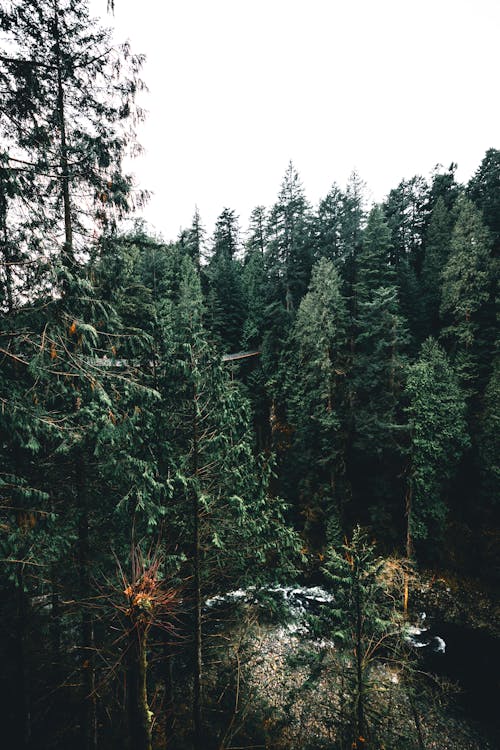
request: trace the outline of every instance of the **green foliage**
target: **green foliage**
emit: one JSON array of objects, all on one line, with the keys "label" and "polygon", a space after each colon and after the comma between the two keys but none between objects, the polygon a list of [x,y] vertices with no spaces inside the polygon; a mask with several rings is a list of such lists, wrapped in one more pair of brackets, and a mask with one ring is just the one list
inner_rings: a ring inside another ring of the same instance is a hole
[{"label": "green foliage", "polygon": [[[406,322],[401,314],[394,267],[390,264],[391,241],[388,228],[380,208],[376,206],[370,214],[363,238],[363,246],[358,258],[355,291],[355,310],[353,352],[350,385],[351,412],[355,470],[371,477],[371,487],[363,490],[373,503],[372,518],[379,514],[380,507],[386,504],[383,497],[393,493],[396,475],[400,473],[403,425],[400,402],[409,337]],[[383,514],[378,522],[386,524]]]},{"label": "green foliage", "polygon": [[291,476],[297,476],[297,483],[306,523],[305,530],[308,538],[314,538],[313,526],[320,535],[315,544],[339,522],[346,496],[343,486],[345,463],[346,380],[348,367],[347,330],[348,325],[346,305],[341,292],[341,280],[332,262],[322,258],[314,267],[310,287],[299,308],[290,345],[291,352],[287,362],[288,372],[288,399],[289,417],[294,429],[293,448],[288,469]]},{"label": "green foliage", "polygon": [[491,286],[493,267],[490,256],[491,240],[490,235],[482,220],[481,214],[470,200],[462,197],[457,204],[458,213],[451,239],[449,257],[443,271],[442,299],[440,311],[445,325],[442,336],[447,341],[461,375],[464,384],[473,392],[477,386],[478,358],[488,354],[481,350],[484,344],[484,332],[481,328],[483,317],[491,297],[492,291]]},{"label": "green foliage", "polygon": [[482,491],[483,499],[486,509],[496,508],[500,500],[500,454],[498,445],[500,432],[500,360],[497,356],[494,363],[493,370],[485,392],[483,410],[481,414],[479,438],[479,449],[482,480]]},{"label": "green foliage", "polygon": [[495,249],[498,253],[500,245],[500,150],[491,148],[486,153],[479,167],[469,183],[467,191],[469,196],[481,212],[485,223],[490,232]]},{"label": "green foliage", "polygon": [[309,228],[309,209],[298,173],[290,162],[284,177],[278,199],[270,211],[267,232],[268,239],[267,252],[267,262],[270,276],[273,281],[273,298],[278,300],[289,311],[295,311],[308,286],[312,264],[312,255]]},{"label": "green foliage", "polygon": [[[408,490],[409,533],[425,556],[443,536],[448,517],[472,501],[458,483],[461,460],[468,462],[470,488],[477,482],[478,517],[493,522],[498,481],[498,364],[496,360],[495,275],[499,231],[498,152],[490,149],[462,197],[453,172],[435,173],[430,187],[421,177],[403,182],[366,217],[362,182],[353,174],[344,192],[334,185],[313,216],[297,172],[290,163],[274,206],[254,209],[243,258],[238,217],[227,208],[220,214],[207,255],[199,212],[174,244],[150,236],[140,221],[128,234],[117,234],[117,219],[145,196],[134,193],[121,165],[142,114],[135,104],[142,58],[112,44],[110,33],[91,20],[84,0],[18,0],[2,4],[0,24],[7,41],[0,70],[0,540],[3,687],[9,686],[6,726],[40,733],[39,746],[90,746],[96,726],[103,747],[120,744],[126,652],[112,628],[114,599],[107,594],[117,564],[126,570],[131,550],[161,551],[160,577],[186,592],[178,629],[189,643],[193,602],[241,585],[279,583],[298,574],[301,546],[326,555],[324,572],[334,595],[325,632],[339,643],[346,681],[349,743],[363,731],[377,735],[377,721],[369,711],[381,649],[396,649],[399,620],[380,576],[382,564],[359,527],[341,552],[336,551],[344,530],[361,518],[370,521],[386,544],[402,546],[402,490]],[[153,639],[150,680],[160,696],[168,691],[161,657],[175,658],[176,645],[163,636]],[[220,352],[261,349],[261,362],[226,368]],[[425,342],[417,359],[413,350],[429,331],[445,343],[450,359],[433,338]],[[214,683],[223,694],[226,679],[237,695],[232,678],[222,672]],[[193,666],[184,656],[176,662],[180,672]],[[319,656],[310,669],[317,676],[323,667]],[[469,438],[463,387],[468,397]]]},{"label": "green foliage", "polygon": [[439,310],[442,293],[442,274],[447,261],[450,250],[452,226],[451,216],[445,205],[443,198],[439,196],[432,212],[426,234],[425,254],[422,272],[422,284],[425,296],[424,300],[427,329],[431,335],[435,335],[439,329]]},{"label": "green foliage", "polygon": [[465,416],[466,412],[465,401],[456,376],[444,352],[434,339],[428,339],[422,347],[419,359],[410,367],[406,386],[409,402],[407,409],[410,431],[410,453],[409,490],[412,496],[411,515],[408,521],[412,536],[417,540],[439,540],[444,531],[449,509],[447,494],[450,482],[455,474],[458,463],[464,451],[470,444]]},{"label": "green foliage", "polygon": [[323,634],[337,642],[344,662],[344,674],[347,703],[342,707],[343,723],[338,727],[340,736],[344,733],[349,743],[361,736],[367,737],[372,741],[383,738],[384,722],[377,709],[377,695],[380,690],[380,676],[377,672],[377,664],[400,662],[402,636],[402,620],[383,576],[385,561],[375,555],[374,545],[369,543],[366,532],[358,526],[354,529],[351,540],[347,541],[338,549],[332,547],[328,549],[323,572],[334,599],[326,608]]}]

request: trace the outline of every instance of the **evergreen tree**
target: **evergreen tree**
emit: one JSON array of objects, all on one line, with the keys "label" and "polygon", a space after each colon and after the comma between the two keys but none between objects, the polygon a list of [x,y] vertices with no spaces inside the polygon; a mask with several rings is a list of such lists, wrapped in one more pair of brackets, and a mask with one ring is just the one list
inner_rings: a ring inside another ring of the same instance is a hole
[{"label": "evergreen tree", "polygon": [[339,727],[339,734],[349,747],[358,747],[383,738],[383,720],[376,708],[374,698],[380,687],[376,667],[378,660],[383,661],[385,655],[394,663],[399,650],[399,643],[401,636],[400,624],[401,618],[394,605],[394,599],[384,584],[382,574],[385,561],[375,556],[374,547],[368,541],[366,533],[358,526],[354,530],[350,541],[346,541],[338,551],[333,546],[328,549],[325,565],[323,570],[328,584],[334,594],[334,603],[330,610],[330,637],[337,638],[348,659],[346,666],[349,686],[347,692],[348,711],[346,724]]},{"label": "evergreen tree", "polygon": [[239,351],[241,344],[246,314],[244,294],[242,283],[242,269],[241,262],[235,257],[239,246],[239,231],[238,220],[233,210],[224,209],[217,221],[212,244],[212,253],[209,263],[204,272],[207,284],[207,290],[206,294],[208,326],[213,335],[216,342],[226,351]]},{"label": "evergreen tree", "polygon": [[340,265],[340,271],[345,287],[345,294],[351,303],[351,316],[355,317],[356,299],[354,288],[356,283],[357,265],[357,258],[361,247],[363,230],[366,220],[366,199],[365,194],[366,186],[357,173],[353,172],[349,178],[343,198],[342,217],[342,234],[341,239],[342,251]]},{"label": "evergreen tree", "polygon": [[277,201],[270,211],[268,226],[268,238],[267,261],[270,275],[274,284],[273,296],[290,312],[295,311],[308,286],[313,259],[310,240],[309,219],[309,209],[298,173],[290,161],[285,174]]},{"label": "evergreen tree", "polygon": [[196,206],[191,226],[189,229],[182,231],[179,237],[179,243],[184,252],[191,258],[198,272],[200,272],[201,266],[201,262],[204,252],[204,244],[205,230],[201,222],[200,214]]},{"label": "evergreen tree", "polygon": [[296,544],[294,535],[284,520],[282,501],[268,496],[269,462],[254,455],[248,405],[236,383],[232,383],[217,354],[208,343],[202,320],[203,312],[199,280],[186,258],[184,265],[178,302],[172,310],[175,343],[170,383],[177,383],[175,390],[171,388],[169,412],[172,416],[175,445],[175,469],[171,479],[174,505],[177,509],[178,543],[187,560],[193,585],[193,659],[194,694],[193,707],[195,747],[203,747],[203,686],[205,640],[203,632],[202,603],[207,597],[241,584],[250,578],[254,585],[265,572],[270,560],[274,561],[274,575],[291,569]]},{"label": "evergreen tree", "polygon": [[413,541],[434,543],[442,538],[445,528],[449,507],[448,495],[450,483],[455,475],[458,463],[464,451],[470,444],[465,417],[465,401],[456,376],[445,354],[436,341],[431,338],[424,343],[418,360],[410,367],[406,386],[409,402],[406,410],[409,416],[410,438],[410,466],[408,474],[407,501],[407,557],[413,557]]},{"label": "evergreen tree", "polygon": [[437,203],[440,199],[444,203],[444,207],[448,212],[452,211],[461,191],[461,187],[456,181],[455,176],[457,164],[451,163],[447,171],[443,171],[442,165],[437,165],[433,171],[432,175],[432,179],[429,191],[427,209],[429,213],[427,218],[430,219],[431,212],[435,209]]},{"label": "evergreen tree", "polygon": [[249,220],[249,224],[248,237],[245,244],[247,253],[249,255],[254,251],[258,251],[263,256],[265,252],[267,240],[266,234],[267,218],[267,212],[265,206],[257,206],[251,213]]},{"label": "evergreen tree", "polygon": [[138,75],[142,59],[131,54],[127,44],[118,50],[110,41],[110,32],[92,23],[85,0],[35,1],[22,2],[11,2],[2,11],[0,20],[9,38],[9,56],[2,57],[2,129],[8,140],[10,166],[26,171],[36,188],[36,199],[46,217],[62,225],[65,239],[64,256],[68,263],[74,262],[75,254],[83,248],[79,238],[89,233],[88,216],[105,223],[125,210],[131,203],[131,178],[123,175],[120,162],[130,141],[130,132],[124,128],[141,114],[134,104],[134,98],[141,85]]},{"label": "evergreen tree", "polygon": [[245,307],[247,314],[243,330],[243,346],[246,350],[260,347],[264,333],[265,299],[267,288],[267,277],[264,258],[260,251],[250,250],[246,256],[242,274],[242,286],[245,297]]},{"label": "evergreen tree", "polygon": [[470,181],[467,188],[467,194],[481,212],[485,223],[489,230],[492,240],[494,250],[498,254],[500,246],[500,150],[491,148],[487,151],[477,171]]},{"label": "evergreen tree", "polygon": [[[346,497],[346,490],[344,486],[346,426],[346,381],[348,365],[347,330],[348,326],[346,305],[341,293],[341,280],[331,261],[322,259],[315,265],[309,290],[303,299],[298,311],[289,353],[289,418],[294,428],[293,449],[287,466],[288,480],[296,481],[301,500],[302,512],[306,518],[306,532],[310,540],[317,544],[337,534],[341,526],[342,510]],[[314,526],[320,531],[320,538],[314,539]]]},{"label": "evergreen tree", "polygon": [[[494,363],[493,370],[485,391],[484,397],[483,408],[480,418],[479,437],[478,441],[479,445],[480,469],[482,482],[482,500],[487,517],[491,511],[495,512],[500,496],[500,465],[498,445],[498,437],[500,433],[500,359],[496,357]],[[496,523],[492,520],[492,526]]]},{"label": "evergreen tree", "polygon": [[472,394],[477,388],[478,378],[484,378],[484,368],[488,366],[491,359],[491,324],[490,320],[492,313],[492,266],[490,258],[491,239],[479,212],[472,202],[463,197],[458,204],[459,211],[452,235],[448,260],[444,268],[441,305],[440,310],[445,326],[443,334],[464,383]]},{"label": "evergreen tree", "polygon": [[[350,470],[360,493],[371,496],[373,514],[381,520],[391,507],[386,498],[395,496],[395,483],[400,472],[401,446],[399,435],[403,427],[399,405],[404,372],[405,352],[408,342],[406,324],[400,312],[394,267],[390,263],[391,242],[389,230],[380,207],[376,206],[371,211],[363,237],[363,246],[358,258],[357,279],[355,290],[356,297],[355,342],[351,382],[351,412],[353,423],[353,453]],[[367,475],[372,479],[366,488],[359,487],[359,478]]]},{"label": "evergreen tree", "polygon": [[439,312],[442,293],[442,274],[447,261],[450,250],[452,227],[452,219],[447,209],[443,198],[439,196],[433,209],[426,234],[425,253],[422,271],[422,284],[424,299],[426,330],[433,335],[438,335],[440,323]]},{"label": "evergreen tree", "polygon": [[315,225],[315,235],[316,255],[321,258],[323,257],[333,261],[345,260],[347,253],[344,243],[344,206],[345,196],[337,185],[334,184],[327,195],[320,202],[318,209]]},{"label": "evergreen tree", "polygon": [[426,222],[426,216],[429,188],[425,179],[418,175],[409,180],[403,180],[396,189],[391,190],[384,206],[384,212],[391,231],[391,240],[392,244],[391,261],[397,267],[401,261],[406,258],[418,275],[420,271],[423,257],[423,241]]}]

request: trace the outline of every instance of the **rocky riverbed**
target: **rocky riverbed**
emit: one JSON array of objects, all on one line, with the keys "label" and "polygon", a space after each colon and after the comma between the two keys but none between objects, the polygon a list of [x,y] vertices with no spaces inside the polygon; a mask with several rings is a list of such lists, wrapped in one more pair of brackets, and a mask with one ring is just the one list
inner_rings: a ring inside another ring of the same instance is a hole
[{"label": "rocky riverbed", "polygon": [[[348,674],[352,657],[332,641],[315,638],[308,630],[307,617],[332,601],[332,595],[319,587],[298,587],[275,587],[267,592],[278,609],[283,604],[288,614],[280,612],[277,620],[284,618],[284,622],[263,622],[256,612],[263,609],[254,590],[238,591],[207,602],[208,608],[212,610],[232,604],[246,609],[252,622],[245,635],[247,642],[245,667],[242,671],[242,693],[250,697],[246,710],[251,712],[253,706],[259,705],[262,713],[266,747],[287,750],[328,747],[335,742],[350,700]],[[418,748],[416,712],[424,747],[442,750],[494,750],[498,747],[494,726],[471,714],[460,700],[460,687],[455,678],[450,682],[443,667],[449,657],[450,646],[455,659],[455,644],[447,644],[445,637],[428,614],[423,618],[421,611],[407,629],[407,636],[419,653],[428,655],[422,661],[423,669],[426,664],[441,669],[440,677],[421,677],[417,700],[412,707],[403,671],[398,665],[382,661],[374,663],[370,677],[371,705],[374,712],[385,717],[386,748]],[[429,579],[419,583],[422,598],[418,602],[421,607],[425,604],[433,615],[441,612],[447,600],[454,600],[453,587],[446,581]],[[488,620],[484,603],[481,616]],[[454,615],[460,619],[460,609],[453,609]]]}]

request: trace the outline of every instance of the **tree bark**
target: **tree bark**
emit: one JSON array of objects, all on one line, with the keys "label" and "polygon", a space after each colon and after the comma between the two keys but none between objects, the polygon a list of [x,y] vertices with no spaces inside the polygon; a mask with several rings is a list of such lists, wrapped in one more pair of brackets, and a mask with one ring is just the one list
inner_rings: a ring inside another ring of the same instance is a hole
[{"label": "tree bark", "polygon": [[357,725],[357,731],[358,737],[363,735],[365,722],[364,717],[364,694],[363,675],[362,652],[362,619],[361,594],[359,580],[359,572],[356,567],[354,572],[355,578],[356,614],[356,661],[357,683],[356,705]]},{"label": "tree bark", "polygon": [[7,213],[8,209],[6,196],[7,188],[2,176],[0,183],[0,215],[1,229],[3,248],[3,253],[5,265],[5,288],[7,300],[7,310],[10,315],[13,310],[13,284],[10,247],[8,238],[7,219]]},{"label": "tree bark", "polygon": [[[193,406],[192,429],[193,441],[192,464],[193,474],[192,507],[194,528],[193,541],[194,616],[194,658],[193,705],[194,744],[195,750],[203,750],[202,725],[202,628],[201,573],[200,515],[198,479],[199,471],[199,426],[198,421],[199,417],[198,410],[199,393],[195,382],[193,388]],[[195,363],[192,359],[192,368],[195,369]]]},{"label": "tree bark", "polygon": [[17,577],[18,599],[18,609],[17,613],[18,617],[17,640],[17,665],[19,685],[19,698],[18,703],[19,707],[20,721],[19,734],[21,738],[22,746],[23,750],[27,750],[31,744],[31,700],[28,647],[29,606],[24,588],[24,582],[22,573],[18,573]]},{"label": "tree bark", "polygon": [[129,637],[129,655],[128,688],[130,735],[130,750],[151,750],[152,746],[151,715],[148,702],[147,691],[147,632],[143,624],[139,623],[131,631]]},{"label": "tree bark", "polygon": [[168,636],[165,632],[164,637],[163,653],[164,665],[164,686],[165,704],[164,719],[165,739],[167,747],[170,747],[175,730],[174,709],[174,691],[173,664],[174,656],[170,645],[167,640]]},{"label": "tree bark", "polygon": [[82,712],[82,722],[81,726],[84,750],[95,750],[97,746],[97,728],[95,682],[94,636],[93,618],[88,603],[91,593],[89,564],[90,556],[89,521],[89,504],[85,457],[82,455],[77,458],[77,498],[79,519],[78,531],[80,598],[82,605],[82,677],[83,689]]},{"label": "tree bark", "polygon": [[57,104],[59,124],[60,146],[60,152],[59,163],[61,171],[61,180],[64,215],[65,240],[64,251],[65,259],[70,264],[74,262],[73,238],[70,192],[70,183],[68,159],[68,147],[67,143],[65,109],[62,63],[60,40],[59,13],[58,0],[54,0],[54,8],[55,62],[57,77]]},{"label": "tree bark", "polygon": [[[412,510],[412,493],[411,478],[410,480],[406,494],[405,505],[405,510],[407,522],[406,525],[406,552],[407,564],[412,560],[414,551],[413,546],[413,540],[411,534]],[[404,571],[404,616],[406,617],[408,613],[409,593],[409,579],[408,564]]]}]

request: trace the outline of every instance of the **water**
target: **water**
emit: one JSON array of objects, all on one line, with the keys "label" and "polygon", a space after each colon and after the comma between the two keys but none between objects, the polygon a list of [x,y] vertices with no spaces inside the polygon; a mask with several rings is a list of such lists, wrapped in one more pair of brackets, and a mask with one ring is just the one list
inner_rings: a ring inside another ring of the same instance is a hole
[{"label": "water", "polygon": [[[471,717],[500,729],[500,641],[483,632],[440,621],[428,622],[425,613],[420,613],[415,624],[407,628],[407,639],[419,652],[425,670],[459,684],[461,690],[457,699],[465,712]],[[303,629],[302,622],[307,614],[318,614],[324,604],[334,601],[334,596],[319,586],[311,587],[275,586],[267,589],[265,594],[285,604],[291,616],[292,622],[287,628],[294,631]],[[259,600],[256,590],[250,586],[247,590],[239,590],[207,600],[206,606],[208,610],[240,602],[255,603]]]}]

